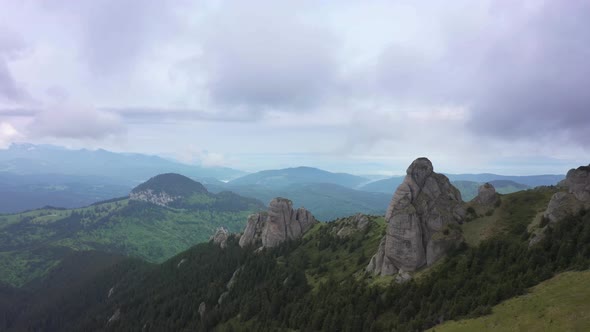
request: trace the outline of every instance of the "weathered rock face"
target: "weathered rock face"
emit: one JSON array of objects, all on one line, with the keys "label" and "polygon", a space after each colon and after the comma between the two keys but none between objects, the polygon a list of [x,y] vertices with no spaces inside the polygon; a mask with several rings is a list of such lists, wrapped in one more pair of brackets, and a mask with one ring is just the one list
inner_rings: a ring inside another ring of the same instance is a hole
[{"label": "weathered rock face", "polygon": [[217,227],[216,231],[212,237],[211,238],[215,244],[218,244],[222,249],[226,248],[227,244],[227,240],[230,234],[228,230],[226,228],[222,227]]},{"label": "weathered rock face", "polygon": [[548,218],[550,222],[556,222],[560,220],[564,217],[569,214],[577,213],[581,208],[590,208],[590,165],[588,166],[582,166],[576,169],[571,169],[567,174],[563,184],[568,190],[568,192],[559,192],[553,195],[544,214],[544,217]]},{"label": "weathered rock face", "polygon": [[198,308],[198,312],[201,318],[202,319],[203,319],[207,310],[207,307],[205,302],[201,302]]},{"label": "weathered rock face", "polygon": [[577,199],[573,194],[565,192],[558,192],[553,195],[543,215],[546,218],[551,222],[556,222],[562,219],[568,215],[575,213],[584,207],[583,202]]},{"label": "weathered rock face", "polygon": [[268,212],[258,213],[250,216],[245,230],[240,239],[239,243],[241,247],[254,244],[261,242],[262,247],[274,247],[286,240],[299,238],[317,222],[313,215],[303,207],[296,210],[292,209],[292,202],[284,198],[275,198],[270,202]]},{"label": "weathered rock face", "polygon": [[[567,188],[567,192],[562,191],[554,194],[551,199],[543,215],[550,223],[558,222],[569,215],[578,213],[582,209],[590,209],[590,165],[588,166],[582,166],[575,169],[571,169],[567,174],[565,179],[559,183],[559,187],[563,188]],[[529,244],[531,246],[541,241],[544,237],[544,227],[536,230]]]},{"label": "weathered rock face", "polygon": [[386,275],[393,275],[401,269],[405,271],[414,271],[426,265],[430,265],[446,254],[450,247],[462,241],[462,237],[460,233],[454,226],[462,222],[465,217],[465,212],[459,190],[452,186],[446,176],[434,172],[431,162],[426,158],[418,158],[407,168],[407,174],[403,182],[397,189],[387,210],[386,217],[388,224],[386,234],[380,245],[378,250],[367,267],[367,271],[377,274]]},{"label": "weathered rock face", "polygon": [[479,204],[484,205],[493,205],[496,203],[499,198],[494,187],[494,186],[489,183],[485,183],[478,188],[478,194],[472,201]]},{"label": "weathered rock face", "polygon": [[582,166],[576,169],[572,169],[566,174],[565,184],[569,190],[569,192],[575,196],[579,200],[583,202],[590,202],[590,165],[586,166]]},{"label": "weathered rock face", "polygon": [[260,212],[249,216],[246,227],[243,233],[240,237],[239,244],[242,247],[255,244],[257,242],[261,241],[262,237],[262,232],[267,220],[268,216],[267,212]]},{"label": "weathered rock face", "polygon": [[369,226],[369,220],[367,216],[359,213],[351,217],[336,222],[334,227],[331,232],[335,235],[340,238],[345,238],[349,237],[358,231],[362,231],[366,230]]},{"label": "weathered rock face", "polygon": [[150,189],[143,191],[131,192],[129,196],[130,200],[143,201],[162,206],[169,206],[167,205],[182,197],[176,196],[172,196],[165,192],[159,192],[157,193]]}]

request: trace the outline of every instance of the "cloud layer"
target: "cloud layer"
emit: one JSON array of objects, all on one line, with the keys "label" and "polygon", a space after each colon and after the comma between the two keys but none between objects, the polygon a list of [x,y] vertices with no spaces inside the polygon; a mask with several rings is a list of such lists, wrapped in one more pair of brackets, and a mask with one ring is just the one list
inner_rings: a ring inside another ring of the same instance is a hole
[{"label": "cloud layer", "polygon": [[[108,0],[96,1],[11,2],[0,5],[0,105],[0,121],[8,123],[28,141],[65,140],[114,148],[181,155],[195,141],[213,163],[248,163],[242,153],[325,155],[335,158],[363,158],[364,162],[410,159],[418,155],[438,156],[450,167],[468,163],[481,166],[495,158],[537,157],[578,160],[590,157],[587,143],[590,126],[590,38],[590,2],[584,0],[564,1],[436,1],[423,4],[407,1],[392,1],[320,3],[308,1],[247,1],[173,2]],[[117,137],[126,138],[124,146],[114,146]]]}]

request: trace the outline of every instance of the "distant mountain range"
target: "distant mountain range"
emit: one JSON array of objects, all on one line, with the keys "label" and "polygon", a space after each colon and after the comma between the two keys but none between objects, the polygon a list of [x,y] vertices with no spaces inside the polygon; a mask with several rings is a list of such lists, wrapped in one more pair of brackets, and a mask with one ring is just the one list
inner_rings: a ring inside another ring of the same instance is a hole
[{"label": "distant mountain range", "polygon": [[[482,174],[445,174],[451,181],[461,192],[464,200],[469,200],[477,195],[477,187],[486,182],[493,184],[498,192],[504,194],[544,185],[555,185],[560,181],[564,179],[566,175],[542,175],[520,176],[510,176],[486,173]],[[396,176],[390,178],[371,182],[358,188],[359,190],[375,192],[390,193],[394,191],[403,181],[404,176]]]},{"label": "distant mountain range", "polygon": [[380,215],[384,214],[387,205],[391,199],[392,193],[367,192],[344,187],[338,184],[326,183],[311,183],[293,184],[276,188],[259,185],[233,185],[232,183],[223,185],[205,185],[210,191],[215,192],[226,190],[230,190],[246,197],[252,197],[260,200],[266,202],[275,197],[287,197],[292,200],[294,205],[298,207],[302,206],[313,212],[315,217],[322,221],[327,221],[357,213]]},{"label": "distant mountain range", "polygon": [[288,168],[276,170],[266,170],[243,176],[229,182],[230,185],[238,186],[249,185],[257,185],[272,188],[280,188],[295,184],[325,183],[334,184],[349,188],[355,188],[370,181],[369,179],[345,173],[334,173],[319,169],[310,167],[297,167],[295,168]]},{"label": "distant mountain range", "polygon": [[0,172],[0,213],[14,213],[49,206],[69,208],[83,207],[99,201],[127,195],[132,186],[128,183],[121,184],[118,180],[108,177],[67,175],[59,174],[34,174],[24,175],[5,172]]},{"label": "distant mountain range", "polygon": [[[12,213],[49,206],[71,208],[79,208],[96,202],[127,195],[133,187],[157,174],[168,173],[179,173],[198,181],[212,192],[233,191],[247,197],[258,199],[266,203],[275,196],[290,197],[296,206],[304,206],[313,211],[318,219],[326,221],[360,212],[370,214],[383,214],[392,194],[403,179],[403,175],[373,182],[374,176],[360,176],[344,173],[335,173],[311,167],[299,167],[262,171],[250,174],[234,169],[219,167],[210,168],[179,163],[158,157],[139,154],[117,153],[101,150],[72,150],[49,145],[12,144],[9,149],[0,151],[0,213]],[[540,185],[552,185],[563,179],[564,175],[507,176],[492,174],[446,174],[461,191],[465,201],[474,197],[479,184],[491,181],[512,181],[504,183],[499,182],[494,185],[499,193],[507,193]]]},{"label": "distant mountain range", "polygon": [[180,173],[203,182],[227,180],[246,174],[245,172],[223,167],[204,167],[179,163],[158,157],[139,154],[117,153],[101,150],[73,150],[50,145],[37,145],[22,143],[12,145],[6,150],[0,149],[0,213],[12,213],[49,206],[75,208],[86,206],[98,201],[126,195],[133,187],[155,175],[169,172]]},{"label": "distant mountain range", "polygon": [[94,151],[85,149],[75,150],[49,145],[35,145],[26,143],[14,144],[5,150],[0,150],[0,172],[5,172],[24,175],[49,174],[57,174],[77,176],[92,176],[116,179],[122,184],[130,184],[135,185],[155,175],[170,172],[178,173],[195,178],[202,178],[211,177],[223,180],[229,180],[244,175],[245,172],[223,167],[206,167],[184,164],[172,161],[156,156],[131,153],[117,153],[99,149]]}]

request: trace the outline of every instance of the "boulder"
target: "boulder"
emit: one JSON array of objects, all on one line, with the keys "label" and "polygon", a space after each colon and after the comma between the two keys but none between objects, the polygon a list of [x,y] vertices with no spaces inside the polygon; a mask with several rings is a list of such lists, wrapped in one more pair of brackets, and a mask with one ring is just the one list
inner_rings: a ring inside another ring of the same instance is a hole
[{"label": "boulder", "polygon": [[572,169],[567,173],[565,181],[565,185],[568,189],[570,193],[574,195],[579,201],[586,202],[590,202],[590,165],[586,166],[581,166],[576,169]]},{"label": "boulder", "polygon": [[226,228],[222,227],[218,227],[215,232],[213,236],[212,235],[211,240],[213,240],[213,243],[218,244],[222,249],[226,248],[227,244],[227,240],[230,234],[229,232]]},{"label": "boulder", "polygon": [[569,191],[555,193],[552,197],[544,214],[545,219],[546,217],[551,222],[557,222],[569,214],[575,214],[580,210],[586,208],[590,208],[590,165],[588,166],[582,166],[576,169],[570,169],[562,183],[563,185]]},{"label": "boulder", "polygon": [[365,215],[360,213],[350,217],[336,221],[332,230],[331,229],[332,234],[333,234],[340,238],[345,238],[349,237],[355,233],[359,231],[365,231],[369,226],[369,218]]},{"label": "boulder", "polygon": [[[565,179],[559,183],[559,187],[568,191],[561,191],[554,194],[548,204],[543,216],[550,223],[554,223],[558,222],[567,216],[578,213],[581,209],[590,209],[590,166],[581,166],[576,169],[571,169],[567,174]],[[544,238],[544,230],[547,225],[535,230],[534,235],[529,242],[529,246],[533,246]]]},{"label": "boulder", "polygon": [[377,274],[386,275],[393,275],[400,270],[407,271],[415,271],[425,266],[430,265],[445,255],[449,248],[462,241],[462,237],[456,225],[463,222],[465,215],[465,211],[459,190],[452,185],[446,176],[434,172],[432,164],[427,158],[418,158],[407,168],[407,174],[402,183],[395,192],[386,213],[386,220],[388,224],[385,236],[381,243],[377,252],[367,267],[367,271]]},{"label": "boulder", "polygon": [[489,183],[485,183],[478,188],[478,195],[471,201],[473,202],[482,205],[490,206],[495,204],[499,198],[493,185]]},{"label": "boulder", "polygon": [[201,302],[198,308],[198,312],[200,316],[201,320],[203,320],[206,312],[207,311],[207,307],[205,302]]},{"label": "boulder", "polygon": [[400,270],[395,277],[395,279],[396,283],[400,284],[405,283],[411,280],[412,278],[412,277],[408,272],[401,270]]},{"label": "boulder", "polygon": [[317,221],[311,213],[304,208],[293,209],[291,200],[279,197],[274,199],[270,202],[268,212],[258,213],[250,216],[245,230],[240,238],[239,245],[243,247],[260,243],[265,248],[270,247],[274,247],[287,240],[291,240],[299,238],[313,226]]}]

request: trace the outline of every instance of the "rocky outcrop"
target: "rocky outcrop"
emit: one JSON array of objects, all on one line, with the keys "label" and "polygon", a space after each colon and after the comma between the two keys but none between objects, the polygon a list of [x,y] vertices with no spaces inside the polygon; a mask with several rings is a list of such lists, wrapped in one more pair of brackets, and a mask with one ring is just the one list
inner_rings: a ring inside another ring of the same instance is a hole
[{"label": "rocky outcrop", "polygon": [[333,228],[332,227],[331,233],[340,238],[345,238],[349,237],[353,234],[360,231],[365,231],[369,226],[369,218],[365,215],[360,213],[351,217],[336,221]]},{"label": "rocky outcrop", "polygon": [[573,214],[584,208],[590,208],[590,165],[588,166],[582,166],[576,169],[572,169],[567,173],[566,177],[561,184],[563,187],[567,188],[567,192],[559,192],[553,195],[543,216],[549,220],[549,222],[556,222],[562,219],[569,214]]},{"label": "rocky outcrop", "polygon": [[366,270],[375,274],[386,275],[396,274],[400,270],[407,271],[413,271],[432,264],[445,255],[449,248],[463,240],[457,225],[465,219],[465,212],[460,192],[450,182],[446,176],[434,172],[432,164],[427,158],[418,158],[409,166],[405,179],[397,189],[387,210],[386,217],[388,224],[385,236],[381,242],[378,251],[372,258]]},{"label": "rocky outcrop", "polygon": [[229,293],[233,287],[237,279],[238,274],[241,272],[242,268],[241,267],[237,269],[236,269],[232,275],[232,276],[226,285],[226,291],[223,292],[218,299],[218,305],[221,305],[225,299],[229,296]]},{"label": "rocky outcrop", "polygon": [[227,238],[228,240],[230,234],[228,230],[226,228],[222,227],[218,227],[215,232],[211,239],[214,243],[219,245],[222,249],[226,248],[227,244]]},{"label": "rocky outcrop", "polygon": [[[590,165],[588,166],[582,166],[575,169],[571,169],[567,174],[565,179],[559,183],[559,187],[568,190],[556,193],[553,195],[542,217],[549,223],[554,223],[558,222],[567,216],[578,213],[581,209],[590,209]],[[546,225],[536,230],[529,243],[530,247],[543,239],[544,230]]]},{"label": "rocky outcrop", "polygon": [[274,247],[286,240],[299,238],[317,222],[313,215],[303,207],[296,210],[292,209],[292,202],[284,198],[275,198],[270,202],[268,212],[262,212],[250,216],[245,230],[240,238],[239,243],[241,247],[260,244],[264,247]]},{"label": "rocky outcrop", "polygon": [[155,192],[150,189],[142,191],[131,192],[129,196],[130,200],[147,202],[161,206],[167,206],[171,203],[181,198],[180,196],[172,196],[165,192]]},{"label": "rocky outcrop", "polygon": [[565,181],[565,185],[568,189],[570,193],[574,195],[579,201],[584,202],[590,202],[590,165],[586,166],[581,166],[576,169],[572,169],[567,173]]},{"label": "rocky outcrop", "polygon": [[107,322],[107,326],[115,322],[120,319],[121,315],[121,311],[120,308],[117,308],[115,312],[113,314],[108,320]]},{"label": "rocky outcrop", "polygon": [[489,206],[493,205],[498,201],[499,197],[493,185],[489,183],[485,183],[478,188],[478,195],[471,201],[477,204]]},{"label": "rocky outcrop", "polygon": [[198,308],[198,312],[201,319],[202,321],[204,318],[205,314],[207,310],[207,307],[205,302],[201,302]]},{"label": "rocky outcrop", "polygon": [[584,202],[577,199],[576,196],[571,193],[565,192],[559,192],[554,194],[548,204],[547,208],[543,214],[544,219],[545,217],[550,222],[556,222],[564,218],[568,215],[577,213],[580,209],[584,208]]}]

